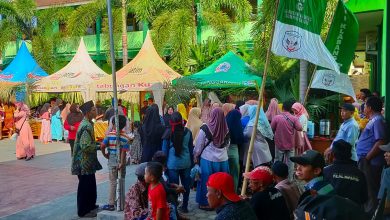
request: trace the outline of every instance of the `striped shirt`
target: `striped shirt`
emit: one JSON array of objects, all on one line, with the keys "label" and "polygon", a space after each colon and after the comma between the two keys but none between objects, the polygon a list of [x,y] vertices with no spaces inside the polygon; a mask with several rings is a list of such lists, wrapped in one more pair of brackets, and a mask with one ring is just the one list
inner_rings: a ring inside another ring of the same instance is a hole
[{"label": "striped shirt", "polygon": [[[118,164],[118,159],[116,145],[116,140],[117,140],[116,136],[116,132],[115,130],[106,135],[106,136],[102,142],[103,145],[107,147],[107,150],[109,154],[108,165],[110,167],[119,165]],[[119,146],[122,151],[128,151],[130,147],[129,143],[130,139],[123,133],[121,133],[119,139]]]}]

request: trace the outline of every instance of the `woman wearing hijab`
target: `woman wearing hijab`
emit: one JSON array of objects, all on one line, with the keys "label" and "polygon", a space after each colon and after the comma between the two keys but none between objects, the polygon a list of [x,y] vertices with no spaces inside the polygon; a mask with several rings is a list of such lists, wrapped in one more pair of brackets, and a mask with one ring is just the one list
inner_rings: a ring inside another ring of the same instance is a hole
[{"label": "woman wearing hijab", "polygon": [[[265,114],[269,122],[271,123],[273,118],[277,115],[281,114],[281,111],[279,107],[278,101],[276,98],[272,98],[269,105],[267,110]],[[266,138],[267,142],[268,142],[271,153],[273,160],[275,157],[275,145],[274,140],[272,140],[268,138]]]},{"label": "woman wearing hijab", "polygon": [[18,135],[16,143],[16,155],[17,159],[26,159],[26,161],[31,160],[35,155],[35,149],[34,140],[31,128],[28,121],[30,113],[30,111],[27,105],[22,103],[23,102],[20,102],[16,104],[16,109],[14,115],[16,132],[20,135]]},{"label": "woman wearing hijab", "polygon": [[193,151],[193,140],[191,131],[183,126],[183,123],[181,115],[179,112],[174,112],[171,117],[170,124],[170,128],[166,129],[166,131],[163,136],[163,144],[162,149],[167,157],[167,167],[169,182],[171,183],[178,184],[181,182],[185,190],[183,194],[183,205],[178,209],[185,213],[188,213],[188,204],[189,198],[191,177],[190,176],[190,170],[192,165]]},{"label": "woman wearing hijab", "polygon": [[240,170],[239,161],[240,160],[239,153],[239,145],[240,147],[244,144],[244,140],[243,129],[241,125],[241,114],[238,110],[231,108],[227,109],[229,110],[226,115],[226,121],[229,129],[230,139],[230,145],[228,151],[229,163],[229,167],[230,173],[233,177],[235,186],[235,191],[237,192],[238,187]]},{"label": "woman wearing hijab", "polygon": [[64,106],[66,107],[62,110],[60,116],[61,114],[62,123],[64,123],[67,117],[70,112],[70,109],[71,105],[72,104],[68,103]]},{"label": "woman wearing hijab", "polygon": [[57,140],[57,142],[61,141],[63,138],[63,127],[62,123],[60,107],[58,107],[62,104],[62,100],[61,99],[57,99],[55,104],[52,108],[51,121],[51,126],[52,140]]},{"label": "woman wearing hijab", "polygon": [[187,110],[184,104],[182,103],[181,103],[177,105],[177,113],[178,111],[181,115],[183,120],[184,120],[184,123],[185,125],[188,120],[188,117]]},{"label": "woman wearing hijab", "polygon": [[269,105],[267,110],[266,113],[265,112],[267,118],[269,122],[271,122],[274,116],[275,117],[277,115],[281,114],[281,112],[278,105],[278,100],[276,98],[272,98]]},{"label": "woman wearing hijab", "polygon": [[51,119],[50,110],[50,105],[49,103],[45,103],[41,109],[40,112],[40,118],[42,119],[41,126],[40,141],[45,144],[52,141],[51,136],[51,128],[50,117]]},{"label": "woman wearing hijab", "polygon": [[207,123],[208,121],[209,116],[211,109],[211,100],[207,98],[206,98],[203,103],[203,105],[201,109],[201,119],[203,123]]},{"label": "woman wearing hijab", "polygon": [[170,127],[169,121],[171,120],[171,116],[174,111],[174,110],[173,106],[169,106],[166,112],[166,113],[163,118],[164,120],[164,126],[168,128]]},{"label": "woman wearing hijab", "polygon": [[[244,135],[248,142],[249,143],[255,123],[258,123],[257,128],[255,140],[253,149],[252,160],[253,166],[256,167],[262,165],[270,165],[272,158],[270,151],[269,146],[265,138],[273,139],[273,133],[271,127],[265,114],[262,108],[260,109],[260,113],[258,122],[255,122],[255,118],[256,114],[257,106],[251,105],[248,110],[250,119],[247,126],[244,130]],[[246,164],[246,155],[244,158],[244,165]],[[248,147],[245,152],[245,156],[248,152]],[[245,146],[249,147],[249,144]]]},{"label": "woman wearing hijab", "polygon": [[71,155],[73,155],[73,150],[76,137],[76,134],[79,126],[84,117],[77,104],[72,104],[70,107],[70,112],[67,116],[64,123],[64,129],[68,131],[69,133],[68,138],[71,150]]},{"label": "woman wearing hijab", "polygon": [[191,131],[194,142],[195,141],[198,135],[201,125],[203,124],[200,118],[201,116],[201,109],[196,107],[193,107],[190,111],[187,124],[186,125],[187,128]]},{"label": "woman wearing hijab", "polygon": [[201,173],[201,180],[198,182],[196,200],[199,205],[199,208],[205,210],[210,210],[206,195],[207,191],[206,183],[210,175],[217,172],[224,172],[229,173],[229,168],[227,148],[229,145],[230,139],[228,134],[229,132],[222,108],[216,108],[211,111],[210,115],[209,122],[202,126],[195,143],[194,154],[194,159],[195,163],[200,163]]},{"label": "woman wearing hijab", "polygon": [[292,109],[294,113],[295,116],[299,118],[299,121],[302,126],[302,130],[303,131],[299,132],[299,138],[301,138],[301,139],[300,143],[304,144],[302,146],[298,146],[296,150],[296,154],[299,156],[300,155],[305,151],[311,149],[312,149],[310,142],[308,139],[307,135],[307,131],[309,115],[307,111],[304,106],[300,103],[297,102],[293,104]]},{"label": "woman wearing hijab", "polygon": [[248,110],[250,105],[246,104],[242,105],[239,109],[240,109],[240,112],[242,116],[241,115],[241,120],[242,128],[244,129],[247,125],[249,121],[249,119],[250,119]]},{"label": "woman wearing hijab", "polygon": [[146,111],[145,118],[142,126],[140,130],[141,139],[142,147],[142,155],[141,162],[150,162],[155,152],[161,150],[162,139],[162,135],[165,129],[161,121],[157,104],[152,104]]}]

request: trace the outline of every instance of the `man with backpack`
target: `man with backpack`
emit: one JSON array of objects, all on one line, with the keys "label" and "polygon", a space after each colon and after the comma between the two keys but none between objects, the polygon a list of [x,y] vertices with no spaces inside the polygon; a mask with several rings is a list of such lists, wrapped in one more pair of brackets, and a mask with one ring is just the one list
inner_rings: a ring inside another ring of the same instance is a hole
[{"label": "man with backpack", "polygon": [[289,171],[289,179],[293,179],[292,178],[294,171],[294,164],[289,159],[295,155],[295,133],[302,130],[302,126],[299,121],[299,119],[291,114],[292,106],[294,102],[290,101],[283,102],[283,111],[280,115],[276,115],[273,119],[271,123],[271,127],[274,132],[275,148],[275,161],[280,161],[288,165]]}]

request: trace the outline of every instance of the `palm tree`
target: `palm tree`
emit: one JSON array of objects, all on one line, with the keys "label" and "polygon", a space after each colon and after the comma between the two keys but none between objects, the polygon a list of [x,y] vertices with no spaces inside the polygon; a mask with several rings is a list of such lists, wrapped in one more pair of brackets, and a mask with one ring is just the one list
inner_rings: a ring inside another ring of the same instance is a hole
[{"label": "palm tree", "polygon": [[[102,16],[102,29],[103,33],[108,33],[108,26],[107,7],[106,0],[95,0],[92,2],[79,6],[70,16],[67,22],[67,29],[68,35],[73,36],[82,36],[86,34],[88,28],[95,24],[97,18]],[[122,42],[123,62],[123,66],[127,64],[128,59],[127,50],[128,45],[127,44],[127,11],[129,11],[128,5],[126,0],[113,0],[111,1],[113,13],[113,24],[114,38],[122,38],[122,41],[115,40],[115,47],[119,47],[121,45],[118,43]],[[104,38],[108,46],[109,39],[107,34]],[[109,53],[106,53],[107,57],[109,56]],[[107,59],[108,63],[111,59]]]},{"label": "palm tree", "polygon": [[53,72],[59,65],[55,58],[55,45],[61,45],[61,34],[54,31],[53,26],[55,23],[64,21],[67,17],[67,14],[73,9],[69,8],[56,8],[36,11],[36,4],[34,0],[16,0],[12,1],[0,0],[0,14],[4,17],[0,22],[0,51],[3,52],[8,44],[8,43],[17,39],[29,40],[32,42],[33,54],[40,66],[48,72]]},{"label": "palm tree", "polygon": [[189,57],[191,53],[190,46],[200,42],[197,38],[197,28],[201,28],[205,23],[216,32],[216,35],[222,46],[229,47],[234,32],[233,23],[243,23],[249,20],[252,8],[250,4],[247,0],[217,0],[213,1],[207,0],[153,0],[149,1],[141,0],[133,0],[130,4],[139,21],[148,21],[151,25],[153,32],[154,41],[160,53],[166,48],[171,48],[171,53],[172,65],[182,73],[187,66]]}]

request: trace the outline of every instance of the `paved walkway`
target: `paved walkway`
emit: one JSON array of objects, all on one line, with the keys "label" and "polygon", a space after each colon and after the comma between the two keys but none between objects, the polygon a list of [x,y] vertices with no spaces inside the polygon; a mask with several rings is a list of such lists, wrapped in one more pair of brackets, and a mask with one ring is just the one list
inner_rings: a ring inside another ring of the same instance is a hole
[{"label": "paved walkway", "polygon": [[[79,219],[77,216],[76,203],[77,177],[70,175],[70,152],[68,144],[60,143],[53,143],[44,145],[36,141],[36,149],[37,155],[32,161],[15,160],[15,142],[7,140],[0,140],[0,219],[14,220],[20,220],[24,219],[33,220],[54,219],[58,220]],[[101,205],[105,204],[108,200],[108,173],[106,165],[106,159],[98,152],[99,160],[103,166],[103,170],[96,173],[98,194],[97,203]],[[195,201],[195,192],[191,192],[189,207],[190,213],[186,215],[191,219],[215,219],[215,212],[207,212],[199,210]],[[126,183],[126,192],[136,179],[134,173],[136,166],[132,165],[127,167]]]}]

